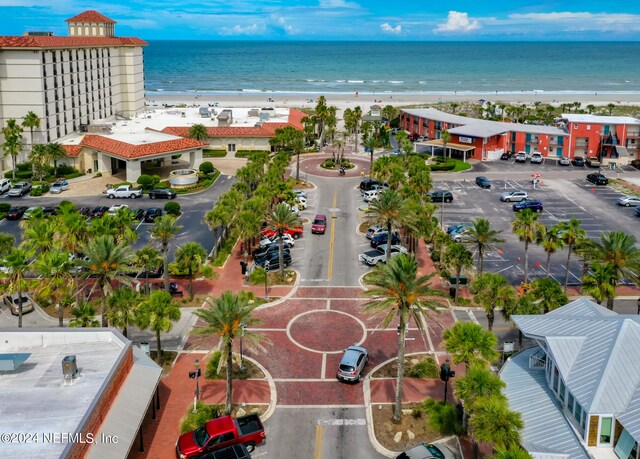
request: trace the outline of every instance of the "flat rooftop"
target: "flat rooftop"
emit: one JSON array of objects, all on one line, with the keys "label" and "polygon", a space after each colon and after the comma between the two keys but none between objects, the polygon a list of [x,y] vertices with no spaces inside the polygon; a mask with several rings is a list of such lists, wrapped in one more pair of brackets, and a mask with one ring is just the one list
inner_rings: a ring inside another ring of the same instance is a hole
[{"label": "flat rooftop", "polygon": [[[31,329],[32,330],[0,330],[0,354],[27,353],[32,354],[16,371],[0,372],[0,433],[13,433],[38,434],[38,441],[26,443],[17,438],[15,442],[2,444],[2,457],[52,459],[62,455],[70,440],[60,437],[61,433],[72,435],[84,423],[83,419],[102,392],[120,358],[124,353],[128,344],[120,335],[106,329],[62,329],[58,331]],[[79,376],[72,382],[65,382],[62,371],[62,359],[68,355],[76,355]]]}]

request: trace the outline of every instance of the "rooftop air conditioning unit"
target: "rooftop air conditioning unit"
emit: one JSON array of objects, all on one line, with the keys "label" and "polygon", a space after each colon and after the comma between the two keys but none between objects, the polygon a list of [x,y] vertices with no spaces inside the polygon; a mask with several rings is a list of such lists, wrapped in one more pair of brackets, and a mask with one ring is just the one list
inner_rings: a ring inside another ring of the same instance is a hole
[{"label": "rooftop air conditioning unit", "polygon": [[72,379],[76,377],[78,371],[77,368],[76,355],[66,355],[62,360],[62,365],[63,375],[65,379]]}]

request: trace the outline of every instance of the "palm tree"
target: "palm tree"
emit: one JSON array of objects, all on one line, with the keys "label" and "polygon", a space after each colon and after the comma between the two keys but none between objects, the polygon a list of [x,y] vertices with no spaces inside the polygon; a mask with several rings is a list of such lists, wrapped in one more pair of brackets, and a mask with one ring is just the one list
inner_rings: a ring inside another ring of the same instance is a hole
[{"label": "palm tree", "polygon": [[592,114],[596,108],[594,105],[590,104],[589,103],[586,107],[588,114]]},{"label": "palm tree", "polygon": [[138,309],[141,298],[140,294],[129,286],[124,286],[115,290],[108,300],[108,307],[106,315],[111,326],[121,329],[124,337],[127,337],[128,326],[137,323],[138,313]]},{"label": "palm tree", "polygon": [[324,144],[325,128],[325,124],[329,117],[330,117],[329,108],[326,104],[326,99],[324,96],[320,96],[317,101],[313,116],[313,119],[318,127],[318,135],[320,148],[323,148]]},{"label": "palm tree", "polygon": [[152,237],[156,239],[160,245],[163,259],[163,276],[165,291],[169,294],[169,281],[168,258],[168,248],[171,241],[183,227],[176,224],[176,217],[169,215],[165,215],[155,219],[151,232]]},{"label": "palm tree", "polygon": [[47,145],[46,146],[47,151],[49,159],[53,161],[54,165],[54,176],[57,177],[57,161],[63,159],[67,157],[66,151],[62,145],[54,142]]},{"label": "palm tree", "polygon": [[16,119],[9,119],[6,126],[2,130],[5,140],[2,146],[6,156],[10,156],[12,158],[13,172],[13,180],[16,180],[17,160],[17,156],[21,151],[23,146],[22,143],[22,134],[23,130],[21,126],[17,124]]},{"label": "palm tree", "polygon": [[13,235],[6,233],[0,232],[0,256],[3,256],[10,252],[13,247],[15,240]]},{"label": "palm tree", "polygon": [[204,125],[199,123],[191,126],[188,132],[188,137],[200,141],[205,141],[209,136],[207,127]]},{"label": "palm tree", "polygon": [[369,150],[370,156],[370,166],[369,177],[371,177],[371,173],[373,169],[374,157],[374,151],[375,149],[378,145],[378,140],[374,135],[370,135],[366,137],[366,139],[363,144],[365,148]]},{"label": "palm tree", "polygon": [[503,317],[508,318],[516,304],[516,292],[504,276],[496,273],[485,273],[474,281],[472,285],[471,291],[474,296],[473,301],[484,308],[488,322],[488,328],[491,333],[495,318],[495,309],[497,308],[501,310]]},{"label": "palm tree", "polygon": [[564,305],[568,302],[568,298],[564,293],[562,287],[553,279],[547,277],[534,280],[531,285],[530,295],[539,306],[545,314],[550,311]]},{"label": "palm tree", "polygon": [[36,216],[35,217],[22,221],[27,224],[22,226],[24,227],[23,236],[23,241],[21,244],[24,248],[32,250],[38,254],[42,254],[50,252],[55,246],[54,236],[55,234],[55,223]]},{"label": "palm tree", "polygon": [[495,444],[498,448],[514,448],[520,445],[521,441],[520,431],[524,426],[520,413],[510,410],[507,400],[503,397],[496,397],[492,397],[477,399],[474,403],[474,408],[470,423],[472,428],[474,438],[483,442]]},{"label": "palm tree", "polygon": [[[305,145],[304,140],[302,134],[300,136],[294,139],[290,145],[293,152],[297,156],[296,173],[296,182],[299,182],[300,178],[300,154],[304,151]],[[295,131],[301,133],[300,131]]]},{"label": "palm tree", "polygon": [[581,221],[575,218],[572,218],[568,221],[562,222],[557,225],[558,229],[561,231],[562,237],[568,250],[565,270],[564,289],[566,295],[568,283],[570,262],[571,255],[576,244],[581,244],[586,238],[586,232],[580,228]]},{"label": "palm tree", "polygon": [[630,279],[637,283],[640,282],[640,250],[635,246],[636,240],[635,236],[622,232],[609,232],[600,234],[600,241],[594,241],[588,254],[589,261],[610,265],[612,268],[616,286],[624,279]]},{"label": "palm tree", "polygon": [[40,182],[44,181],[45,173],[45,166],[50,162],[49,152],[46,145],[38,144],[32,146],[31,150],[28,156],[29,161],[31,161],[33,169],[34,176],[39,177]]},{"label": "palm tree", "polygon": [[278,236],[279,244],[279,270],[280,276],[284,275],[284,242],[282,237],[285,231],[290,228],[299,224],[299,220],[297,216],[293,214],[288,206],[284,203],[279,203],[267,217],[267,222],[268,228],[275,232]]},{"label": "palm tree", "polygon": [[39,128],[41,123],[40,118],[33,111],[29,111],[23,118],[22,123],[21,122],[22,127],[30,129],[30,138],[31,150],[34,146],[33,138],[33,134],[34,128]]},{"label": "palm tree", "polygon": [[[215,258],[219,241],[222,241],[223,228],[230,223],[232,217],[231,210],[222,204],[219,199],[215,206],[205,214],[203,221],[206,223],[210,230],[214,231],[214,240],[213,257]],[[220,228],[220,234],[218,234],[218,228]]]},{"label": "palm tree", "polygon": [[70,327],[100,327],[100,321],[95,318],[95,308],[89,303],[81,303],[73,309],[71,312],[75,318],[70,321],[69,324]]},{"label": "palm tree", "polygon": [[162,365],[163,359],[163,353],[161,345],[161,333],[170,331],[174,322],[179,320],[181,316],[181,312],[180,308],[172,299],[171,295],[165,291],[159,290],[153,292],[150,297],[141,303],[139,307],[140,312],[138,324],[141,330],[149,329],[156,334],[157,352],[157,363]]},{"label": "palm tree", "polygon": [[[446,157],[448,143],[451,141],[451,135],[448,130],[446,130],[441,133],[441,138],[443,145],[444,150],[443,157]],[[451,157],[451,154],[449,154],[449,157]]]},{"label": "palm tree", "polygon": [[454,301],[457,301],[457,297],[460,277],[463,269],[473,266],[473,255],[466,248],[463,244],[459,243],[449,244],[445,250],[443,262],[448,266],[453,269],[456,274],[456,285],[454,295]]},{"label": "palm tree", "polygon": [[512,447],[507,449],[503,448],[495,448],[493,455],[488,459],[533,459],[533,456],[527,451],[518,446],[519,447]]},{"label": "palm tree", "polygon": [[477,247],[478,257],[478,273],[481,277],[483,273],[483,268],[484,256],[487,250],[495,250],[495,244],[504,242],[504,240],[498,236],[503,232],[500,230],[492,230],[490,227],[490,222],[486,219],[482,218],[478,218],[473,221],[471,227],[467,228],[466,232],[472,239]]},{"label": "palm tree", "polygon": [[456,364],[464,363],[467,369],[472,365],[487,365],[494,361],[498,356],[498,352],[496,351],[497,341],[496,335],[487,331],[481,326],[473,322],[456,322],[454,326],[444,332],[443,337],[445,345],[445,350],[453,356],[453,363]]},{"label": "palm tree", "polygon": [[4,263],[5,267],[9,270],[8,283],[8,290],[13,293],[17,293],[18,297],[18,327],[21,329],[22,325],[23,307],[22,302],[23,293],[26,286],[24,275],[28,268],[31,255],[27,250],[20,248],[13,248],[5,258]]},{"label": "palm tree", "polygon": [[443,294],[431,287],[430,281],[434,273],[418,277],[418,262],[414,257],[403,254],[390,258],[386,264],[377,266],[373,269],[369,283],[374,287],[363,293],[373,299],[363,305],[365,312],[373,314],[385,314],[379,327],[385,329],[397,316],[399,320],[398,347],[398,364],[393,421],[397,423],[401,421],[404,368],[404,364],[406,325],[412,317],[419,330],[423,330],[423,319],[427,317],[427,310],[435,311],[437,307],[443,305],[435,298]]},{"label": "palm tree", "polygon": [[515,221],[512,222],[512,230],[525,245],[524,270],[524,283],[528,282],[528,252],[529,244],[535,241],[538,235],[544,228],[544,224],[538,221],[539,214],[535,213],[530,209],[525,209],[518,213]]},{"label": "palm tree", "polygon": [[539,239],[539,243],[547,254],[546,266],[545,269],[548,277],[550,277],[550,263],[552,254],[564,247],[565,241],[562,234],[560,233],[558,224],[552,227],[544,230],[542,235]]},{"label": "palm tree", "polygon": [[411,211],[407,201],[400,193],[394,190],[385,190],[379,194],[378,199],[374,200],[370,203],[367,215],[367,224],[374,225],[380,225],[386,227],[387,235],[387,245],[386,260],[390,259],[392,240],[392,231],[399,226],[413,227],[415,223],[415,214]]},{"label": "palm tree", "polygon": [[592,296],[599,305],[606,299],[608,309],[613,310],[613,301],[616,295],[616,286],[615,271],[612,265],[608,264],[594,263],[591,267],[591,271],[582,278],[582,292]]},{"label": "palm tree", "polygon": [[262,349],[262,343],[267,341],[263,336],[250,330],[262,321],[252,315],[257,305],[249,303],[248,296],[241,294],[235,294],[229,291],[225,291],[211,302],[207,300],[209,308],[196,310],[194,313],[205,321],[206,325],[198,330],[198,334],[214,334],[220,337],[219,345],[222,349],[222,353],[226,360],[226,398],[225,413],[230,415],[232,407],[232,396],[233,342],[236,337],[241,336],[248,349],[255,350]]},{"label": "palm tree", "polygon": [[191,241],[180,247],[176,251],[175,255],[176,263],[183,273],[186,269],[189,279],[189,298],[193,299],[193,278],[195,274],[206,261],[207,257],[207,253],[203,247],[199,243]]},{"label": "palm tree", "polygon": [[136,252],[134,259],[134,264],[144,270],[145,274],[145,293],[149,294],[149,282],[150,272],[156,269],[163,264],[163,259],[157,250],[150,246],[146,246]]},{"label": "palm tree", "polygon": [[610,104],[607,104],[608,115],[611,116],[614,109],[615,109],[616,105],[612,103],[608,103]]},{"label": "palm tree", "polygon": [[107,298],[112,295],[113,291],[111,283],[115,281],[129,284],[131,280],[126,274],[127,265],[131,258],[130,249],[128,245],[124,243],[116,243],[112,236],[99,236],[94,239],[90,240],[83,245],[81,250],[88,259],[83,263],[87,269],[86,276],[94,279],[95,283],[93,289],[98,287],[102,290],[101,305],[102,327],[108,326],[107,307]]},{"label": "palm tree", "polygon": [[41,282],[37,289],[38,293],[44,297],[49,298],[58,310],[59,327],[63,327],[64,311],[63,299],[68,297],[73,284],[73,277],[71,273],[72,265],[70,261],[69,253],[62,251],[43,252],[37,259],[35,263],[35,268],[46,280],[46,282]]}]

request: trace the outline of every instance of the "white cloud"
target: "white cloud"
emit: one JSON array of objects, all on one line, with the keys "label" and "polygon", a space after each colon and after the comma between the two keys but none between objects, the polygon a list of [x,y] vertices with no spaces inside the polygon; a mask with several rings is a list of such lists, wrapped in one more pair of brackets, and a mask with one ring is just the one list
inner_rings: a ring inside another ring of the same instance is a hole
[{"label": "white cloud", "polygon": [[347,2],[344,0],[319,0],[319,8],[347,8],[352,9],[361,7],[355,3]]},{"label": "white cloud", "polygon": [[507,17],[511,19],[520,20],[524,19],[527,20],[542,22],[567,22],[594,21],[609,23],[640,23],[640,15],[617,13],[606,13],[574,12],[551,12],[549,13],[539,13],[511,14]]},{"label": "white cloud", "polygon": [[228,27],[222,27],[220,30],[220,34],[229,36],[238,35],[258,35],[266,33],[266,28],[264,24],[258,24],[254,23],[254,24],[248,26],[244,26],[236,25],[230,28]]},{"label": "white cloud", "polygon": [[479,29],[481,27],[480,22],[476,19],[470,19],[467,12],[449,11],[447,21],[446,23],[438,25],[433,31],[436,33],[461,32],[468,32]]},{"label": "white cloud", "polygon": [[399,34],[402,32],[402,28],[399,24],[394,27],[393,27],[388,23],[382,23],[384,24],[380,24],[380,28],[384,33],[393,34]]},{"label": "white cloud", "polygon": [[273,26],[280,29],[289,35],[293,35],[297,32],[296,28],[288,23],[286,19],[283,16],[271,15],[270,19]]}]

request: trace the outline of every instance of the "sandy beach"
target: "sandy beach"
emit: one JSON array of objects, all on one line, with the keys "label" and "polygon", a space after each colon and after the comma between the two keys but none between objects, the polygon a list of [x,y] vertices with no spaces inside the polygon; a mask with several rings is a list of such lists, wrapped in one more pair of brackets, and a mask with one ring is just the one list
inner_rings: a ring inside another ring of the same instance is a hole
[{"label": "sandy beach", "polygon": [[[336,106],[341,110],[351,107],[360,106],[364,109],[375,104],[383,106],[389,104],[399,107],[413,106],[453,102],[476,102],[481,99],[495,103],[502,102],[514,104],[532,104],[536,102],[558,106],[563,103],[581,102],[585,106],[591,104],[597,106],[602,106],[611,103],[619,105],[640,105],[640,94],[561,94],[524,92],[505,94],[455,94],[451,95],[417,94],[388,94],[374,95],[367,94],[337,95],[333,94],[325,95],[328,104]],[[166,95],[159,93],[155,94],[147,94],[146,100],[148,106],[161,106],[165,104],[173,105],[182,104],[204,106],[217,103],[221,107],[292,107],[311,108],[315,107],[317,99],[321,94],[313,95],[277,95],[266,93],[255,93],[228,95]]]}]

